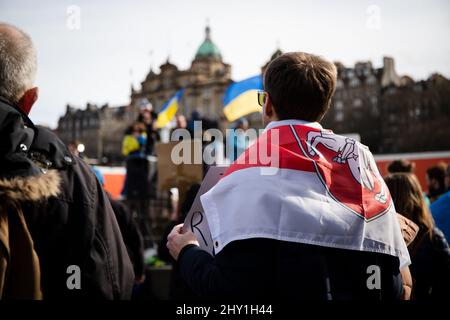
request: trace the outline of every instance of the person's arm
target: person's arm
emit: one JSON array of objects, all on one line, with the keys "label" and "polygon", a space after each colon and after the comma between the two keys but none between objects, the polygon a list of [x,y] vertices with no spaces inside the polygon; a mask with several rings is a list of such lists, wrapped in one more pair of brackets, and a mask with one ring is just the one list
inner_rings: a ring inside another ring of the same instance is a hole
[{"label": "person's arm", "polygon": [[418,233],[419,229],[418,225],[413,222],[402,215],[398,213],[397,212],[397,216],[398,220],[401,230],[403,238],[407,246],[408,246],[413,242],[416,237]]},{"label": "person's arm", "polygon": [[401,277],[402,275],[403,285],[403,292],[402,299],[405,300],[410,300],[412,291],[413,283],[411,274],[408,266],[404,267],[405,268],[400,269]]},{"label": "person's arm", "polygon": [[190,288],[198,295],[203,298],[244,298],[250,296],[255,297],[259,294],[263,295],[267,290],[270,281],[269,277],[272,264],[270,263],[271,244],[274,240],[264,239],[251,239],[234,241],[226,246],[214,257],[199,248],[195,235],[191,232],[180,233],[182,225],[177,225],[169,235],[167,245],[171,254],[178,262],[181,275]]},{"label": "person's arm", "polygon": [[181,276],[195,293],[201,297],[206,298],[216,298],[230,296],[233,292],[231,279],[228,279],[214,259],[210,254],[201,249],[197,246],[192,244],[183,248],[178,261]]}]

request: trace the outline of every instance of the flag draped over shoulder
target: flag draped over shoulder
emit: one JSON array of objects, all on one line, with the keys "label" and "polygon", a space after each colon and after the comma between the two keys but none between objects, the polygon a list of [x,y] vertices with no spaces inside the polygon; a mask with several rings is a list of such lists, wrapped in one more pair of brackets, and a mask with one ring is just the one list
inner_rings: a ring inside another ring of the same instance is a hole
[{"label": "flag draped over shoulder", "polygon": [[241,117],[253,112],[257,112],[261,110],[261,108],[258,104],[257,97],[257,91],[263,89],[262,75],[258,75],[238,82],[232,83],[227,89],[224,95],[224,107],[223,111],[229,122],[234,121]]},{"label": "flag draped over shoulder", "polygon": [[170,98],[162,107],[158,114],[157,121],[157,128],[162,128],[168,125],[175,115],[179,107],[181,99],[184,93],[184,89],[180,89],[182,90],[177,91],[175,95]]},{"label": "flag draped over shoulder", "polygon": [[230,241],[252,238],[267,238],[321,246],[389,254],[399,258],[401,267],[408,265],[410,260],[407,248],[402,236],[391,197],[368,148],[353,139],[335,134],[331,131],[322,129],[318,123],[307,123],[297,120],[286,120],[271,123],[257,141],[251,146],[230,166],[222,179],[209,191],[200,198],[207,218],[216,253],[220,252]]}]

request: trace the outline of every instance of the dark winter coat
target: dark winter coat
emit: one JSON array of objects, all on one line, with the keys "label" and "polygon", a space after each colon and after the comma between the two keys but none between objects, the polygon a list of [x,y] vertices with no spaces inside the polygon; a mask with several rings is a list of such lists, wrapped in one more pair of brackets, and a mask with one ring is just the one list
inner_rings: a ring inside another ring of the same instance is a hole
[{"label": "dark winter coat", "polygon": [[[125,299],[130,298],[134,279],[133,269],[113,211],[106,195],[89,166],[80,159],[71,155],[63,143],[48,129],[35,127],[29,118],[16,106],[0,97],[0,188],[2,228],[2,240],[0,244],[3,259],[0,263],[7,272],[1,274],[11,275],[11,262],[17,261],[7,247],[14,248],[16,254],[26,252],[28,263],[15,263],[15,280],[7,279],[6,284],[10,297],[39,298],[41,294],[32,288],[40,288],[44,299],[57,299],[76,298]],[[76,282],[71,276],[75,274],[79,270],[80,288],[72,287]],[[13,291],[27,286],[31,289],[26,293]],[[24,235],[19,238],[10,236],[18,230]],[[23,245],[18,247],[13,239],[19,239]],[[30,263],[37,264],[32,269],[26,268]],[[24,277],[31,272],[34,277]],[[10,232],[9,236],[5,237],[5,232]],[[7,217],[8,224],[3,223]]]},{"label": "dark winter coat", "polygon": [[420,242],[415,251],[411,253],[411,259],[412,263],[410,267],[411,274],[413,278],[413,299],[420,300],[450,300],[450,248],[442,232],[438,229],[434,227],[431,238],[426,234],[422,240],[418,239]]},{"label": "dark winter coat", "polygon": [[[392,300],[401,298],[403,291],[398,258],[389,255],[331,248],[267,239],[255,238],[245,240],[233,241],[220,251],[215,258],[192,244],[182,249],[179,258],[180,271],[183,278],[193,290],[197,294],[204,298],[262,299],[295,300],[303,299],[324,300]],[[379,288],[373,286],[377,281],[368,278],[374,274],[370,266],[380,267]]]},{"label": "dark winter coat", "polygon": [[28,151],[35,136],[35,128],[26,115],[7,101],[0,97],[0,299],[42,299],[41,282],[41,271],[39,261],[29,229],[24,217],[26,213],[23,207],[24,202],[35,204],[44,201],[51,196],[55,196],[59,191],[60,178],[55,171],[43,172],[28,156]]},{"label": "dark winter coat", "polygon": [[[60,193],[37,206],[31,204],[27,209],[26,218],[41,262],[42,276],[42,287],[45,299],[68,299],[72,298],[91,299],[130,299],[134,280],[133,268],[114,213],[108,198],[106,194],[89,165],[78,157],[71,155],[67,149],[55,134],[44,128],[39,128],[38,134],[31,148],[31,152],[36,162],[44,163],[48,161],[51,168],[57,169],[61,179]],[[76,266],[80,268],[81,282],[81,289],[72,289],[67,284],[68,277],[74,273],[69,271],[69,266]]]}]

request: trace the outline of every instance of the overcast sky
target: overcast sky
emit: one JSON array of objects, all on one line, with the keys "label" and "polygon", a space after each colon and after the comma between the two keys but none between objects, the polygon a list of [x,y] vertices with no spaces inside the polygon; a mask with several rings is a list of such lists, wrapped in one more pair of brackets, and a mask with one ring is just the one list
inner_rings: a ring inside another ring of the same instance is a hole
[{"label": "overcast sky", "polygon": [[128,104],[131,83],[138,87],[152,65],[156,70],[170,55],[170,61],[182,69],[188,68],[198,47],[204,39],[204,27],[208,19],[212,30],[212,38],[221,51],[224,61],[232,65],[233,80],[239,80],[256,74],[278,46],[284,51],[304,51],[320,54],[334,61],[339,61],[351,66],[357,61],[371,60],[376,68],[381,66],[383,55],[395,57],[398,74],[406,74],[421,80],[436,71],[450,77],[450,0],[359,1],[239,0],[150,0],[106,1],[70,0],[0,0],[0,20],[16,25],[31,35],[38,50],[38,68],[37,84],[40,88],[40,97],[31,114],[31,118],[38,123],[55,126],[67,103],[84,107],[86,102],[117,105]]}]

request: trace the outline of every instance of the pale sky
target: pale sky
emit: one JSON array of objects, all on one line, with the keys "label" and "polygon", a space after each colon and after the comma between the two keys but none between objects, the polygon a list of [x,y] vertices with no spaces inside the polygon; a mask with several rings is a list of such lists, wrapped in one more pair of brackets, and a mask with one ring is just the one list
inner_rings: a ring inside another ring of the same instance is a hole
[{"label": "pale sky", "polygon": [[[208,19],[212,30],[212,39],[221,51],[224,61],[231,64],[233,79],[238,80],[258,74],[261,68],[279,44],[282,51],[304,51],[319,54],[333,61],[340,61],[349,67],[358,61],[371,60],[375,67],[380,67],[384,55],[395,57],[397,73],[407,74],[416,79],[424,79],[434,72],[439,72],[450,78],[450,1],[442,0],[383,1],[375,0],[342,1],[256,0],[146,0],[111,1],[65,0],[0,0],[0,21],[16,25],[31,35],[38,50],[38,72],[36,85],[40,87],[40,97],[30,116],[37,123],[56,126],[58,118],[63,114],[67,103],[82,107],[88,102],[101,104],[122,105],[128,103],[131,82],[138,88],[152,65],[155,70],[170,56],[170,61],[182,69],[188,69],[198,47],[204,39],[204,27]],[[80,29],[76,28],[76,13],[67,9],[74,4],[80,11]]]}]

